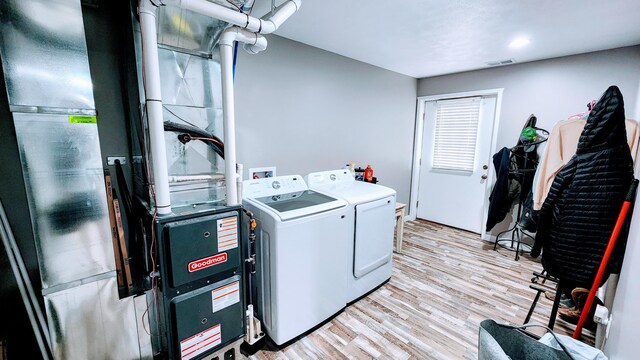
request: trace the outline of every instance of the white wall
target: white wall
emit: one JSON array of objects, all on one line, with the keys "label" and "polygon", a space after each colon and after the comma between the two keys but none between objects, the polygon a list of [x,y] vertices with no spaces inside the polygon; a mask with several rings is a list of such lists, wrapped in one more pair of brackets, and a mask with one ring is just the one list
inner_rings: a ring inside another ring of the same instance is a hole
[{"label": "white wall", "polygon": [[504,87],[502,111],[497,144],[498,148],[515,145],[522,126],[530,114],[535,114],[538,119],[538,126],[550,130],[555,123],[577,113],[586,111],[586,105],[592,98],[597,100],[609,85],[618,85],[624,98],[627,117],[632,118],[640,114],[639,91],[638,86],[640,79],[640,46],[636,46],[547,60],[422,79],[418,82],[418,96],[424,96]]},{"label": "white wall", "polygon": [[398,194],[398,201],[408,203],[409,195],[416,100],[417,80],[277,36],[269,36],[268,50],[257,55],[249,55],[239,49],[236,74],[236,91],[238,162],[243,163],[247,177],[249,167],[276,166],[278,174],[296,174],[305,175],[310,172],[340,168],[351,161],[362,167],[371,164],[380,184],[394,188]]},{"label": "white wall", "polygon": [[619,280],[612,311],[612,320],[609,338],[606,341],[604,350],[605,354],[613,360],[637,359],[639,346],[636,342],[640,337],[640,327],[638,323],[640,319],[640,288],[638,278],[640,274],[640,219],[640,204],[636,202],[634,213],[634,219],[630,231],[623,265]]},{"label": "white wall", "polygon": [[[639,346],[636,342],[640,337],[640,328],[638,324],[640,317],[640,288],[638,278],[640,274],[640,198],[637,196],[630,229],[625,256],[611,313],[613,317],[609,337],[605,343],[604,352],[612,360],[637,359]],[[640,104],[636,112],[640,115]],[[640,103],[640,84],[638,94]]]}]

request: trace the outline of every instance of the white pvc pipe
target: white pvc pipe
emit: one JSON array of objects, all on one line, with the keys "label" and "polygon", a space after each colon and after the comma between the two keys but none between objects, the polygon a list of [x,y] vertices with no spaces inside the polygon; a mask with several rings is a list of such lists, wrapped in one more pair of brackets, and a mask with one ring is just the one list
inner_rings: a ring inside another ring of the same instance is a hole
[{"label": "white pvc pipe", "polygon": [[266,39],[262,36],[236,27],[232,27],[225,30],[222,34],[219,41],[221,56],[221,69],[222,91],[224,137],[226,201],[228,206],[238,205],[240,202],[238,198],[237,175],[236,167],[235,122],[234,87],[233,78],[233,55],[234,43],[237,41],[247,44],[246,49],[253,53],[256,53],[266,49],[267,43]]},{"label": "white pvc pipe", "polygon": [[259,32],[263,34],[268,34],[272,33],[278,29],[281,24],[285,21],[299,9],[301,5],[301,0],[290,0],[285,2],[271,12],[265,15],[261,20],[263,20],[262,29],[263,30]]},{"label": "white pvc pipe", "polygon": [[222,94],[224,132],[225,154],[225,171],[226,201],[228,206],[237,205],[238,201],[237,197],[236,170],[235,121],[234,107],[233,68],[233,46],[220,44],[221,60]]},{"label": "white pvc pipe", "polygon": [[[174,6],[237,25],[224,31],[220,39],[223,110],[225,153],[225,180],[227,205],[239,205],[236,176],[235,119],[233,73],[233,46],[236,41],[244,43],[245,50],[254,54],[266,49],[267,41],[261,34],[272,33],[301,6],[301,0],[288,0],[260,20],[232,9],[204,0],[163,0],[161,4]],[[153,171],[156,188],[156,206],[159,214],[171,213],[166,158],[166,151],[164,147],[164,136],[157,50],[157,39],[155,21],[155,7],[146,0],[142,0],[140,13],[143,36],[143,63],[147,68],[147,62],[150,63],[144,75],[146,83],[149,76],[151,85],[145,86],[153,159]],[[147,87],[157,95],[157,99],[150,96]],[[153,47],[153,53],[146,51],[146,47]],[[153,122],[159,129],[151,128]],[[166,200],[166,209],[164,203],[160,199]]]},{"label": "white pvc pipe", "polygon": [[301,0],[289,0],[283,3],[272,12],[259,19],[215,3],[210,2],[206,0],[164,0],[162,4],[174,6],[214,18],[227,22],[254,33],[269,34],[277,30],[279,26],[301,7]]},{"label": "white pvc pipe", "polygon": [[235,41],[245,44],[243,47],[248,53],[256,54],[266,49],[267,47],[267,39],[263,36],[234,26],[225,30],[221,35],[219,41],[219,46],[229,46],[233,47]]},{"label": "white pvc pipe", "polygon": [[243,193],[243,189],[242,185],[243,177],[243,164],[236,163],[236,175],[237,191],[238,203],[242,203]]},{"label": "white pvc pipe", "polygon": [[155,207],[158,214],[162,215],[171,214],[171,209],[168,170],[164,132],[164,127],[159,64],[156,22],[156,7],[148,0],[141,0],[139,9],[142,40],[142,55],[145,101],[149,131],[149,138],[152,163],[153,185],[155,189]]}]

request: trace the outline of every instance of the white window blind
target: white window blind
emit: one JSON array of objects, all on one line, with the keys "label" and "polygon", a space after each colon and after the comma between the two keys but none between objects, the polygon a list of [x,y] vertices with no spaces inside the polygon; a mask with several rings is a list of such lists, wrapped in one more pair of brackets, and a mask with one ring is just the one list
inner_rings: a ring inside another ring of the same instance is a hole
[{"label": "white window blind", "polygon": [[436,169],[472,172],[474,168],[481,103],[481,97],[471,97],[465,98],[436,101],[435,138],[433,145],[433,163],[432,167]]}]

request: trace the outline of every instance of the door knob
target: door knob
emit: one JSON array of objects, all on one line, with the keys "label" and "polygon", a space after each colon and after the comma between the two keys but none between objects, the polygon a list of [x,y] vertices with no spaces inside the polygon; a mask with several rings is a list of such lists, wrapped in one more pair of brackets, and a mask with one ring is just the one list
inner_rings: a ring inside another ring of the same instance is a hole
[{"label": "door knob", "polygon": [[483,174],[481,177],[481,179],[485,180],[489,177],[485,174]]}]

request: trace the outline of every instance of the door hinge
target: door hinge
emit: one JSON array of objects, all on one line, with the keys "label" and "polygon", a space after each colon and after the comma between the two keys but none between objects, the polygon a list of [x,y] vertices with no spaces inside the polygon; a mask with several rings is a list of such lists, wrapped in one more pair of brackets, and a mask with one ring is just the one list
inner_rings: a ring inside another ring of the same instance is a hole
[{"label": "door hinge", "polygon": [[422,119],[424,122],[425,118],[425,113],[423,113],[422,115]]},{"label": "door hinge", "polygon": [[416,204],[416,209],[418,207],[419,203],[419,201],[417,201]]}]

